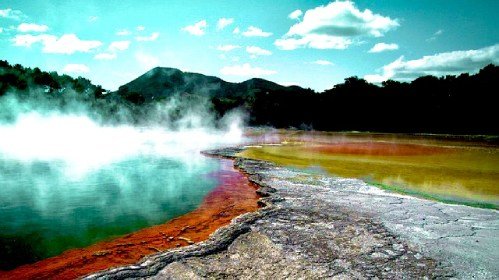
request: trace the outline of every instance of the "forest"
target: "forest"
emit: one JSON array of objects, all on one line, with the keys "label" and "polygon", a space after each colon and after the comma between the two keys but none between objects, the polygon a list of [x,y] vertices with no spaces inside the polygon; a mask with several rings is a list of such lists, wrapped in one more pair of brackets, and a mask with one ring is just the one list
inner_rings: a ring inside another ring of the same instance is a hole
[{"label": "forest", "polygon": [[249,126],[270,126],[278,128],[292,128],[308,130],[339,131],[358,131],[416,133],[471,134],[499,135],[497,121],[497,101],[499,73],[499,66],[488,65],[475,74],[463,73],[457,76],[422,76],[410,82],[386,81],[379,85],[372,84],[361,78],[351,77],[327,90],[320,92],[295,86],[286,87],[263,79],[252,79],[239,83],[230,83],[217,78],[194,73],[187,73],[171,68],[155,68],[113,92],[104,90],[101,86],[92,84],[90,80],[81,77],[75,78],[65,75],[10,64],[6,61],[0,61],[0,96],[15,95],[22,99],[39,100],[62,108],[73,101],[84,103],[87,107],[103,116],[116,116],[117,112],[126,112],[126,120],[140,123],[147,119],[151,106],[175,98],[188,105],[178,107],[180,111],[198,103],[208,108],[219,118],[229,111],[235,109],[246,112]]}]

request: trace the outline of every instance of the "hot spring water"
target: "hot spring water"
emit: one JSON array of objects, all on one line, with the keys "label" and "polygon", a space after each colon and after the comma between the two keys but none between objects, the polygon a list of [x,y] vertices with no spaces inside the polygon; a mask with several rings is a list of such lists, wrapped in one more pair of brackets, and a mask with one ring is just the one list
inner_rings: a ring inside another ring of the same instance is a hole
[{"label": "hot spring water", "polygon": [[219,169],[219,161],[199,155],[199,151],[222,144],[238,143],[240,134],[234,125],[229,131],[219,131],[204,129],[188,129],[176,132],[167,131],[160,128],[102,127],[83,116],[43,116],[31,114],[20,117],[14,124],[0,126],[0,269],[9,269],[19,265],[56,255],[70,248],[83,247],[99,241],[132,232],[145,227],[162,223],[170,219],[194,210],[217,184],[216,178],[207,175]]},{"label": "hot spring water", "polygon": [[252,136],[258,142],[281,142],[285,144],[259,147],[255,146],[242,152],[239,156],[275,162],[282,165],[294,167],[319,169],[334,175],[350,178],[358,178],[382,188],[394,191],[449,203],[464,204],[479,207],[499,209],[499,149],[496,144],[474,138],[458,138],[432,136],[393,134],[306,132],[294,131],[278,131],[260,135],[256,134]]}]

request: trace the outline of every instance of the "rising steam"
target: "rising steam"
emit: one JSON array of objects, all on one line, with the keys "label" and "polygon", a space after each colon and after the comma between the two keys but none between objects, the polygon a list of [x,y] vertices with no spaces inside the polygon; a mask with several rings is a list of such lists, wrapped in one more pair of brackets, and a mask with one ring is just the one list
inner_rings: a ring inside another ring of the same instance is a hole
[{"label": "rising steam", "polygon": [[128,125],[108,126],[99,125],[88,117],[83,115],[66,115],[54,114],[43,116],[38,113],[27,113],[19,116],[14,123],[0,126],[0,152],[5,158],[19,160],[24,162],[35,161],[58,161],[66,164],[70,171],[80,173],[99,168],[105,165],[121,161],[134,156],[142,155],[195,160],[201,150],[212,148],[224,144],[237,144],[241,139],[241,130],[236,121],[232,123],[227,130],[217,130],[206,127],[192,127],[175,131],[168,130],[159,126],[153,127],[136,127]]},{"label": "rising steam", "polygon": [[[0,108],[3,112],[0,116],[0,158],[19,161],[26,163],[37,161],[62,163],[69,176],[81,175],[89,171],[98,169],[104,166],[138,156],[153,156],[179,159],[189,164],[200,158],[200,151],[224,145],[234,145],[242,140],[242,118],[240,113],[232,112],[223,117],[220,121],[216,121],[205,100],[189,102],[176,97],[147,107],[148,111],[140,121],[132,121],[133,117],[131,111],[123,105],[114,116],[93,112],[88,104],[73,98],[66,102],[44,98],[28,98],[23,100],[11,94],[0,98]],[[102,112],[109,112],[106,107]],[[173,114],[176,118],[172,119]]]}]

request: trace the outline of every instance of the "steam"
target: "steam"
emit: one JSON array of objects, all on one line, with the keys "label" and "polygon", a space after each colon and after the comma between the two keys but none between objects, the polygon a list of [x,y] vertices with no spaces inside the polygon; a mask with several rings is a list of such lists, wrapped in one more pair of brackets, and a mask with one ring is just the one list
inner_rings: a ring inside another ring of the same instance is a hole
[{"label": "steam", "polygon": [[[178,159],[191,165],[201,158],[200,151],[226,145],[235,145],[242,141],[243,114],[237,111],[231,112],[217,122],[206,99],[189,100],[178,96],[143,108],[130,108],[120,105],[92,104],[82,101],[80,97],[70,94],[66,97],[48,98],[37,93],[23,99],[12,93],[0,98],[0,158],[28,163],[37,161],[61,163],[69,177],[80,177],[93,170],[138,156],[151,156]],[[136,110],[142,110],[139,115]]]},{"label": "steam", "polygon": [[69,168],[72,176],[92,170],[139,155],[143,155],[173,158],[180,158],[187,161],[190,156],[194,161],[200,151],[221,145],[236,144],[241,140],[241,128],[235,123],[230,124],[228,130],[212,130],[206,127],[194,127],[172,131],[159,127],[136,127],[128,125],[110,126],[99,125],[86,116],[80,115],[65,115],[55,114],[43,116],[38,113],[27,113],[19,116],[13,124],[5,125],[0,127],[0,152],[4,157],[25,162],[36,161],[61,161]]}]

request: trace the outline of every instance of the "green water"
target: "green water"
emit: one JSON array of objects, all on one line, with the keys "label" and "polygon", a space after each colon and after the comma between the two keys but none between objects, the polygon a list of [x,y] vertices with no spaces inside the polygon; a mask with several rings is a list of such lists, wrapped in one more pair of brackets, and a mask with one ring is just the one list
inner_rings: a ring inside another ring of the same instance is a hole
[{"label": "green water", "polygon": [[170,219],[194,210],[202,201],[203,197],[217,185],[216,179],[206,175],[219,169],[219,164],[217,160],[206,158],[200,158],[188,163],[184,161],[150,156],[142,156],[105,166],[76,177],[70,176],[63,163],[57,162],[32,162],[26,163],[14,160],[2,159],[0,154],[0,269],[4,270],[59,254],[67,249],[87,246],[93,243],[132,232],[145,227],[162,223]]}]

